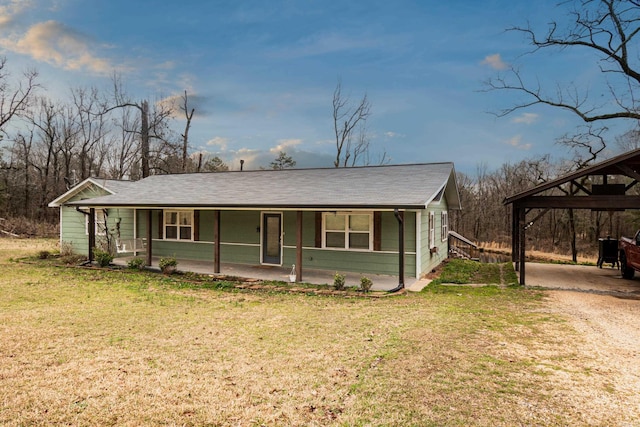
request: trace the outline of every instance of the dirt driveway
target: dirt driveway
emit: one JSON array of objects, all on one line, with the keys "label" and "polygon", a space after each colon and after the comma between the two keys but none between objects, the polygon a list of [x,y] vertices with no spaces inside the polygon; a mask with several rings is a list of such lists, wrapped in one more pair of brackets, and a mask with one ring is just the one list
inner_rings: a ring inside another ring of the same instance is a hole
[{"label": "dirt driveway", "polygon": [[[640,410],[640,279],[629,280],[623,279],[617,269],[580,266],[527,263],[526,268],[526,285],[549,289],[546,309],[565,318],[580,334],[583,339],[578,342],[566,343],[573,347],[586,364],[593,367],[592,389],[576,390],[566,398],[576,399],[575,403],[586,410],[598,401],[603,406],[620,414],[619,425],[631,425],[623,414],[639,416]],[[604,382],[616,392],[609,394],[596,394],[593,390],[601,389]]]}]

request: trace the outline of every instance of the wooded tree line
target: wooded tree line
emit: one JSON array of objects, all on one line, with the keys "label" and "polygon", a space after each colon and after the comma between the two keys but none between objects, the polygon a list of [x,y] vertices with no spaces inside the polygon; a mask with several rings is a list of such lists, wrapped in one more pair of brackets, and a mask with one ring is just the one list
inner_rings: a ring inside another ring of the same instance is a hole
[{"label": "wooded tree line", "polygon": [[[479,243],[494,243],[508,249],[511,241],[511,206],[503,203],[504,199],[565,174],[576,169],[574,162],[566,160],[551,161],[547,155],[541,158],[524,160],[516,163],[506,163],[496,170],[490,171],[485,167],[479,167],[474,177],[460,172],[457,176],[462,206],[462,211],[451,211],[451,229]],[[640,226],[640,216],[635,211],[600,211],[560,209],[544,211],[540,209],[534,209],[527,217],[536,220],[528,226],[526,249],[560,253],[575,258],[579,255],[592,255],[598,251],[598,239],[610,237],[616,239],[622,235],[631,236]],[[554,188],[546,193],[558,195],[563,193]],[[634,186],[629,193],[640,194]],[[630,179],[624,183],[629,184]]]},{"label": "wooded tree line", "polygon": [[[56,221],[57,213],[46,207],[49,202],[72,186],[91,176],[115,179],[139,179],[150,174],[225,170],[229,167],[219,158],[191,153],[188,135],[194,113],[186,93],[176,102],[162,101],[151,103],[146,100],[134,101],[124,92],[117,78],[113,79],[113,89],[106,93],[94,88],[72,88],[67,99],[50,99],[39,85],[37,72],[31,71],[13,79],[5,59],[0,62],[0,128],[2,140],[0,154],[0,217],[21,217],[43,221]],[[179,125],[184,126],[180,132],[173,128]]]}]

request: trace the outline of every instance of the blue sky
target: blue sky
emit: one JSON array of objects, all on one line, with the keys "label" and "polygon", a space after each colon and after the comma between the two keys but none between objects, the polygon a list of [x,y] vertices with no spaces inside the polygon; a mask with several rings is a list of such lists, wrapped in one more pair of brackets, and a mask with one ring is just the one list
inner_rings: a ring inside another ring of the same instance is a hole
[{"label": "blue sky", "polygon": [[454,161],[458,170],[472,175],[481,164],[493,170],[502,164],[549,153],[557,157],[568,157],[567,151],[554,143],[557,137],[574,131],[579,122],[571,113],[540,107],[521,111],[500,119],[489,113],[514,104],[518,98],[505,92],[485,92],[483,82],[512,64],[532,79],[539,78],[554,83],[567,78],[587,82],[598,73],[597,65],[581,52],[545,53],[522,57],[530,48],[523,36],[504,29],[529,22],[543,31],[552,17],[561,19],[565,12],[556,8],[556,0],[430,1],[327,0],[201,1],[180,2],[151,0],[0,0],[0,52],[7,57],[10,71],[33,67],[40,72],[41,80],[51,98],[65,97],[71,87],[94,86],[108,91],[113,72],[119,73],[128,93],[135,98],[152,100],[179,95],[187,90],[196,110],[190,133],[192,148],[219,155],[235,169],[242,157],[250,167],[266,166],[283,149],[297,161],[299,167],[330,166],[335,154],[331,100],[339,78],[344,92],[356,101],[366,93],[373,107],[368,124],[373,159],[385,151],[392,163]]}]

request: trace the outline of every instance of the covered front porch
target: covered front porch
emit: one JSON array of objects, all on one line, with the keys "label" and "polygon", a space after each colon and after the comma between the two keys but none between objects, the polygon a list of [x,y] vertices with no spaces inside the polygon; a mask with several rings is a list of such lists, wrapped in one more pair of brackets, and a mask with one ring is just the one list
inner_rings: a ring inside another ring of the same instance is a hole
[{"label": "covered front porch", "polygon": [[[218,275],[272,281],[290,282],[289,276],[291,272],[291,266],[287,267],[228,263],[221,263]],[[371,279],[373,283],[372,290],[388,291],[398,287],[398,276],[377,274],[365,274],[357,272],[338,271],[346,276],[346,285],[350,287],[359,287],[361,277],[365,276]],[[214,275],[214,266],[212,262],[191,260],[178,258],[178,270],[201,274]],[[335,271],[304,268],[303,282],[318,285],[332,285]],[[419,280],[414,277],[405,277],[405,288],[411,291],[419,291],[428,284],[428,280]],[[118,257],[113,260],[113,264],[125,266],[132,257]],[[152,257],[151,269],[159,269],[158,264],[161,257]]]}]

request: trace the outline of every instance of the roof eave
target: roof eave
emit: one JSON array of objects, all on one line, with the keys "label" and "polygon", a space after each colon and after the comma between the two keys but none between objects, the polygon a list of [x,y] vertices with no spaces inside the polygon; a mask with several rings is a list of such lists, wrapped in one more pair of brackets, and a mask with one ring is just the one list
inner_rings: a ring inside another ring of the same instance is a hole
[{"label": "roof eave", "polygon": [[97,208],[149,209],[205,209],[209,210],[222,209],[271,209],[294,210],[347,210],[351,209],[366,210],[392,210],[396,209],[409,210],[420,210],[425,208],[425,204],[330,204],[326,205],[306,204],[197,204],[175,203],[171,204],[157,203],[124,204],[120,203],[92,203],[89,199],[75,202],[66,203],[67,206],[79,206]]},{"label": "roof eave", "polygon": [[98,182],[98,181],[91,177],[84,180],[60,196],[49,203],[48,206],[53,208],[62,206],[68,200],[76,194],[85,189],[89,187],[90,183],[106,191],[111,194],[115,194],[114,192]]}]

